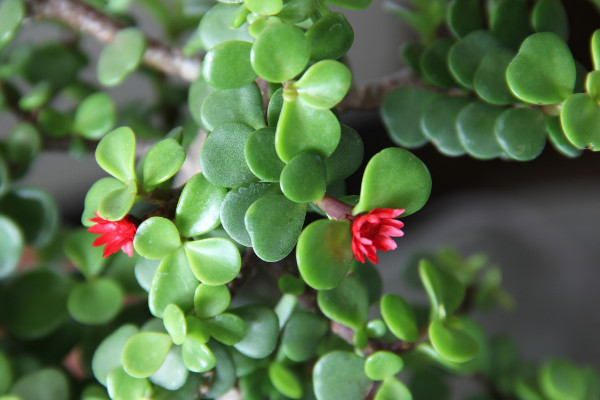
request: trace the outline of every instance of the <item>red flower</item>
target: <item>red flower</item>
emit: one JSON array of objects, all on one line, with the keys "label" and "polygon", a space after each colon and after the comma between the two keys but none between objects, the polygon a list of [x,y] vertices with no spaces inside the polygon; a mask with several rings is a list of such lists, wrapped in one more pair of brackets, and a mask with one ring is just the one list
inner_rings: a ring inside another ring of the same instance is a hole
[{"label": "red flower", "polygon": [[401,229],[404,225],[402,222],[394,219],[403,213],[405,209],[381,209],[377,208],[365,214],[357,216],[352,222],[351,226],[352,240],[352,250],[356,259],[365,264],[365,255],[373,263],[378,263],[378,259],[376,253],[376,249],[387,251],[396,249],[397,245],[391,237],[400,237],[404,235]]},{"label": "red flower", "polygon": [[87,230],[92,233],[102,235],[93,242],[92,246],[95,247],[106,245],[103,251],[103,257],[106,257],[121,250],[131,258],[133,255],[133,241],[137,228],[130,217],[126,216],[122,219],[118,221],[109,221],[102,218],[95,212],[96,217],[89,220],[97,224],[92,226]]}]

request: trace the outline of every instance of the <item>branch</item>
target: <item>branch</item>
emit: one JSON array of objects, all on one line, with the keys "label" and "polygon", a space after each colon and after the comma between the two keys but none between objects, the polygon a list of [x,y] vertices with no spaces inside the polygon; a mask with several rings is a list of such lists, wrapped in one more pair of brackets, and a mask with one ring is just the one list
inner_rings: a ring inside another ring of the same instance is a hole
[{"label": "branch", "polygon": [[[113,41],[115,36],[125,25],[94,8],[77,0],[26,0],[34,17],[45,19],[53,19],[61,21],[71,28],[85,33],[104,43],[109,43]],[[144,55],[144,62],[150,66],[169,75],[178,76],[186,81],[192,82],[200,75],[201,67],[201,57],[187,57],[183,55],[180,49],[167,46],[153,38],[147,38],[147,50]]]}]

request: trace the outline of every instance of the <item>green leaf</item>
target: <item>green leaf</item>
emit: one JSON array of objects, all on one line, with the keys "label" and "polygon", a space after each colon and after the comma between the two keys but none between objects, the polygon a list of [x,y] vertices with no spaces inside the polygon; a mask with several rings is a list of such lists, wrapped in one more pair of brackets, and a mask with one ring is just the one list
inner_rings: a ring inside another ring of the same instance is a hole
[{"label": "green leaf", "polygon": [[584,376],[575,365],[567,361],[561,360],[549,360],[543,364],[539,371],[538,379],[540,387],[546,397],[550,400],[570,400],[585,399],[586,385]]},{"label": "green leaf", "polygon": [[274,387],[282,394],[287,397],[293,399],[303,399],[303,390],[302,383],[296,374],[279,362],[274,362],[269,365],[268,372],[269,378]]},{"label": "green leaf", "polygon": [[102,385],[107,386],[107,380],[109,372],[122,365],[121,356],[124,347],[127,341],[133,336],[139,332],[138,327],[128,324],[120,327],[104,339],[96,349],[93,356],[91,366],[94,376]]},{"label": "green leaf", "polygon": [[186,337],[187,331],[186,319],[185,315],[181,309],[175,304],[169,304],[165,309],[163,316],[163,323],[166,330],[169,334],[173,343],[177,345],[181,345]]},{"label": "green leaf", "polygon": [[265,126],[264,115],[264,109],[262,96],[257,84],[254,82],[240,88],[224,90],[218,90],[208,95],[202,105],[201,112],[202,121],[208,130],[212,130],[226,122],[235,121],[249,125],[255,129],[261,128]]},{"label": "green leaf", "polygon": [[565,8],[560,0],[541,0],[536,3],[531,16],[532,25],[536,32],[551,32],[556,34],[566,41],[569,39],[569,23]]},{"label": "green leaf", "polygon": [[278,156],[275,149],[275,128],[271,127],[259,129],[252,133],[246,141],[244,151],[246,161],[251,171],[259,178],[264,181],[271,182],[278,182],[282,171],[285,165]]},{"label": "green leaf", "polygon": [[159,266],[161,260],[151,260],[141,257],[139,257],[136,263],[134,271],[135,277],[140,287],[147,292],[151,291],[150,290],[151,284],[154,277],[155,273]]},{"label": "green leaf", "polygon": [[0,6],[0,48],[4,47],[9,42],[10,42],[16,33],[25,15],[25,6],[22,0],[4,0]]},{"label": "green leaf", "polygon": [[591,39],[591,46],[592,58],[595,70],[599,70],[600,68],[600,29],[599,29],[595,31],[594,32]]},{"label": "green leaf", "polygon": [[257,359],[264,358],[271,354],[276,347],[279,331],[279,324],[277,316],[271,309],[263,305],[249,305],[231,311],[243,319],[246,327],[246,334],[243,340],[237,343],[234,347],[241,353],[249,357]]},{"label": "green leaf", "polygon": [[0,279],[13,274],[17,267],[21,258],[24,246],[24,239],[23,234],[17,225],[10,219],[0,214]]},{"label": "green leaf", "polygon": [[218,89],[232,89],[242,87],[253,82],[256,77],[255,73],[250,62],[250,55],[252,43],[237,40],[233,40],[220,43],[209,50],[205,55],[202,66],[202,73],[205,80],[212,86]]},{"label": "green leaf", "polygon": [[107,196],[107,194],[119,189],[123,189],[125,186],[121,181],[115,178],[105,177],[107,178],[102,178],[94,183],[88,191],[84,201],[84,211],[81,218],[81,221],[84,226],[89,227],[95,224],[95,223],[88,220],[95,217],[94,212],[98,210],[99,205],[103,198]]},{"label": "green leaf", "polygon": [[5,142],[5,154],[8,162],[9,160],[14,166],[11,172],[13,179],[20,177],[27,171],[30,165],[35,159],[39,153],[42,147],[41,136],[35,127],[30,122],[19,122],[11,130]]},{"label": "green leaf", "polygon": [[215,128],[207,138],[202,149],[200,157],[200,167],[206,179],[217,186],[233,188],[258,180],[256,176],[250,170],[246,162],[244,152],[244,146],[247,139],[254,131],[252,127],[243,123],[237,122],[227,122]]},{"label": "green leaf", "polygon": [[283,99],[283,87],[278,88],[272,95],[269,101],[267,112],[267,116],[268,124],[271,127],[276,126],[280,115],[284,100]]},{"label": "green leaf", "polygon": [[112,320],[119,312],[123,305],[123,289],[113,280],[105,278],[100,278],[75,285],[70,293],[67,302],[67,308],[71,316],[77,321],[86,325],[99,325],[104,324]]},{"label": "green leaf", "polygon": [[305,20],[310,17],[313,13],[315,8],[315,3],[311,0],[285,0],[282,9],[277,16],[283,20],[293,23],[301,22]]},{"label": "green leaf", "polygon": [[394,377],[390,376],[384,380],[382,385],[377,392],[375,396],[374,400],[412,400],[413,397],[409,389],[400,381]]},{"label": "green leaf", "polygon": [[30,91],[23,95],[19,100],[18,105],[21,110],[30,111],[40,108],[47,104],[50,100],[53,94],[53,89],[50,83],[46,81],[42,81],[37,83],[32,87]]},{"label": "green leaf", "polygon": [[409,215],[419,210],[427,202],[431,189],[431,178],[428,170],[421,160],[408,151],[400,148],[387,148],[376,154],[368,163],[363,176],[359,202],[352,211],[353,215],[379,208],[405,209],[403,216]]},{"label": "green leaf", "polygon": [[444,358],[452,362],[461,363],[469,361],[479,354],[479,346],[476,340],[470,335],[462,329],[455,329],[445,326],[441,320],[433,320],[429,327],[429,336],[432,344],[436,351]]},{"label": "green leaf", "polygon": [[371,355],[366,359],[364,368],[365,370],[365,374],[371,379],[380,381],[390,377],[393,377],[403,369],[404,363],[402,359],[396,354],[386,351],[377,351]]},{"label": "green leaf", "polygon": [[0,154],[0,198],[4,196],[8,191],[10,187],[10,174],[4,158],[2,154]]},{"label": "green leaf", "polygon": [[579,93],[569,96],[563,105],[560,116],[563,129],[569,141],[576,147],[581,149],[586,148],[596,151],[600,148],[600,107],[596,101],[586,93]]},{"label": "green leaf", "polygon": [[229,191],[221,205],[220,216],[222,226],[233,239],[244,246],[252,246],[252,242],[245,225],[245,216],[248,209],[254,202],[263,197],[268,195],[281,193],[279,189],[276,185],[266,183],[252,183],[248,185],[238,187]]},{"label": "green leaf", "polygon": [[383,121],[393,142],[401,146],[409,148],[417,148],[425,144],[428,140],[426,136],[422,133],[420,125],[421,116],[428,105],[434,100],[440,97],[438,94],[423,89],[406,87],[394,90],[387,95],[384,100],[381,107],[381,113]]},{"label": "green leaf", "polygon": [[24,400],[69,400],[69,384],[63,373],[57,369],[45,368],[24,376],[17,380],[11,389],[11,393]]},{"label": "green leaf", "polygon": [[101,92],[97,92],[85,98],[78,107],[75,114],[74,125],[75,132],[88,139],[95,140],[99,139],[114,127],[116,118],[116,111],[114,102],[110,96]]},{"label": "green leaf", "polygon": [[473,103],[471,99],[465,97],[451,96],[445,96],[432,101],[424,111],[422,115],[421,122],[422,132],[427,136],[440,152],[448,156],[459,156],[465,154],[465,149],[460,141],[456,123],[459,113],[470,104]]},{"label": "green leaf", "polygon": [[166,138],[154,145],[148,152],[145,157],[143,165],[143,182],[145,187],[150,188],[169,179],[174,176],[181,167],[186,157],[186,150],[174,139],[170,138]]},{"label": "green leaf", "polygon": [[149,377],[157,371],[164,361],[170,348],[173,344],[169,335],[161,333],[151,332],[142,332],[131,337],[125,344],[122,355],[123,368],[131,377],[142,378]]},{"label": "green leaf", "polygon": [[[261,77],[270,82],[283,82],[292,79],[302,72],[307,65],[310,58],[310,43],[301,29],[293,25],[285,23],[280,23],[265,27],[260,33],[252,47],[251,52],[251,61],[254,71]],[[277,58],[272,56],[277,54]]]},{"label": "green leaf", "polygon": [[208,326],[205,322],[195,317],[190,315],[185,318],[186,323],[187,327],[187,338],[190,338],[199,343],[204,344],[208,342],[210,338],[210,334]]},{"label": "green leaf", "polygon": [[317,299],[318,306],[325,315],[330,319],[348,326],[356,330],[361,329],[367,321],[369,304],[367,291],[360,279],[353,275],[348,275],[336,288],[329,290],[322,290],[318,292]]},{"label": "green leaf", "polygon": [[322,219],[312,223],[304,229],[298,240],[296,255],[299,272],[306,283],[315,289],[322,290],[333,289],[340,284],[350,269],[354,257],[351,248],[350,224],[346,221],[339,221]]},{"label": "green leaf", "polygon": [[531,31],[529,17],[529,6],[527,0],[500,0],[491,13],[490,18],[490,31],[506,45],[512,48],[517,48],[525,38]]},{"label": "green leaf", "polygon": [[56,137],[64,137],[73,131],[73,119],[71,114],[60,111],[47,107],[39,110],[38,119],[38,123],[42,131],[45,131],[49,136]]},{"label": "green leaf", "polygon": [[109,395],[112,400],[120,400],[143,399],[149,397],[151,390],[151,386],[148,379],[141,379],[132,377],[124,371],[122,367],[112,369],[108,375],[107,386]]},{"label": "green leaf", "polygon": [[313,370],[314,392],[318,400],[362,400],[365,396],[372,383],[364,373],[364,359],[352,353],[343,351],[333,351],[320,358]]},{"label": "green leaf", "polygon": [[205,372],[214,368],[216,364],[216,360],[210,349],[205,344],[197,342],[196,340],[187,337],[184,341],[182,348],[182,355],[184,364],[190,371],[197,372]]},{"label": "green leaf", "polygon": [[17,337],[25,339],[36,339],[46,336],[55,331],[61,326],[68,316],[66,304],[68,294],[71,288],[71,283],[66,276],[60,276],[48,269],[40,268],[19,275],[5,290],[3,298],[10,299],[11,307],[6,310],[6,316],[4,320],[9,331]]},{"label": "green leaf", "polygon": [[564,131],[559,117],[548,117],[546,121],[546,125],[548,132],[548,137],[551,143],[555,149],[563,155],[567,157],[574,158],[580,156],[582,153],[582,151],[576,148],[569,140],[566,136]]},{"label": "green leaf", "polygon": [[282,334],[281,347],[285,355],[291,360],[297,362],[304,362],[314,357],[320,342],[328,331],[329,327],[328,321],[321,316],[310,312],[299,312],[292,315],[285,327]]},{"label": "green leaf", "polygon": [[295,156],[282,170],[280,186],[284,195],[292,201],[300,203],[320,201],[324,196],[327,185],[325,164],[322,158],[316,153],[309,151],[305,151]]},{"label": "green leaf", "polygon": [[352,79],[352,72],[343,64],[333,60],[323,60],[312,65],[293,86],[296,90],[300,99],[312,107],[320,109],[328,109],[333,107],[341,101],[347,93],[350,87]]},{"label": "green leaf", "polygon": [[460,38],[475,30],[484,29],[483,9],[479,0],[454,0],[449,5],[447,9],[447,17],[448,25],[451,31],[456,37]]},{"label": "green leaf", "polygon": [[322,17],[308,29],[305,35],[310,42],[310,55],[312,60],[338,59],[345,55],[352,45],[354,38],[354,32],[351,25],[343,14],[334,12]]},{"label": "green leaf", "polygon": [[482,59],[481,63],[474,76],[474,88],[478,96],[485,101],[492,104],[505,105],[515,103],[515,99],[508,85],[506,78],[506,71],[514,56],[513,52],[503,49],[497,49],[497,51],[489,53]]},{"label": "green leaf", "polygon": [[14,379],[13,372],[10,359],[5,355],[4,351],[0,351],[0,394],[6,393],[12,384]]},{"label": "green leaf", "polygon": [[339,143],[335,150],[329,157],[325,159],[325,164],[327,172],[327,183],[341,181],[352,175],[360,166],[362,162],[364,153],[364,147],[363,142],[359,134],[349,126],[341,124],[341,135]]},{"label": "green leaf", "polygon": [[522,44],[517,55],[509,65],[507,71],[507,80],[510,87],[516,97],[529,103],[545,105],[559,103],[566,99],[573,91],[576,78],[576,71],[574,59],[568,46],[560,37],[553,33],[544,32],[531,35]]},{"label": "green leaf", "polygon": [[495,129],[497,120],[504,110],[501,108],[488,105],[484,103],[475,102],[462,109],[458,116],[457,125],[460,140],[467,153],[477,159],[487,160],[499,157],[503,152],[496,138]]},{"label": "green leaf", "polygon": [[381,299],[380,306],[381,314],[387,326],[390,330],[397,338],[407,342],[416,342],[419,338],[419,334],[416,317],[413,309],[401,296],[393,294],[386,294]]},{"label": "green leaf", "polygon": [[124,182],[131,180],[135,181],[134,163],[135,157],[135,136],[132,130],[126,127],[120,127],[103,137],[97,146],[95,154],[97,162],[101,168],[118,179]]},{"label": "green leaf", "polygon": [[236,315],[227,313],[223,313],[206,320],[205,321],[210,335],[217,340],[225,345],[232,346],[240,342],[245,336],[247,332],[245,323],[241,318]]},{"label": "green leaf", "polygon": [[91,384],[86,387],[83,391],[81,395],[81,400],[109,400],[107,391],[103,388],[95,384]]},{"label": "green leaf", "polygon": [[136,251],[144,257],[151,259],[159,259],[171,254],[181,247],[181,240],[177,229],[171,221],[162,217],[151,217],[143,222],[137,229],[134,239],[134,246]]},{"label": "green leaf", "polygon": [[229,290],[226,285],[216,286],[212,286],[204,284],[200,284],[197,288],[194,295],[194,307],[198,318],[204,319],[213,317],[220,314],[228,308],[231,300],[231,296]]},{"label": "green leaf", "polygon": [[537,157],[542,151],[546,142],[546,121],[544,113],[540,109],[515,108],[504,111],[498,118],[496,124],[496,137],[500,145],[503,149],[510,157],[520,161],[528,161]]},{"label": "green leaf", "polygon": [[98,61],[98,79],[100,83],[106,86],[116,86],[123,82],[130,74],[136,70],[142,61],[146,47],[146,40],[144,34],[137,28],[132,27],[120,30],[114,37],[113,41],[104,48],[101,52]]},{"label": "green leaf", "polygon": [[219,223],[220,207],[224,200],[227,193],[226,189],[216,186],[211,183],[201,174],[197,174],[192,177],[185,186],[180,196],[177,204],[175,221],[180,234],[184,237],[198,236],[213,230]]},{"label": "green leaf", "polygon": [[127,186],[119,188],[110,192],[103,197],[98,204],[98,214],[104,219],[112,221],[118,221],[125,217],[133,205],[137,194],[137,185],[133,182],[128,181]]},{"label": "green leaf", "polygon": [[478,30],[470,33],[453,45],[448,54],[449,69],[456,80],[462,85],[467,88],[472,89],[475,74],[483,59],[487,54],[496,50],[501,46],[499,40],[488,31],[484,30]]},{"label": "green leaf", "polygon": [[93,242],[98,237],[84,229],[79,229],[72,232],[65,238],[64,247],[64,251],[67,257],[77,268],[81,272],[88,278],[96,276],[101,273],[106,260],[102,257],[102,247],[92,247]]},{"label": "green leaf", "polygon": [[[183,387],[186,383],[189,374],[187,368],[183,362],[182,351],[182,347],[172,347],[167,354],[165,360],[159,370],[149,378],[152,383],[162,388],[164,388],[170,391],[174,391]],[[153,396],[157,396],[155,392]],[[158,397],[152,397],[155,399]]]},{"label": "green leaf", "polygon": [[283,4],[283,0],[247,0],[245,3],[246,7],[252,12],[257,14],[266,15],[276,15],[282,10]]},{"label": "green leaf", "polygon": [[203,124],[201,111],[203,103],[208,96],[215,91],[215,88],[207,83],[202,76],[199,76],[191,85],[189,89],[188,96],[188,105],[191,115],[195,122],[201,126],[205,126]]},{"label": "green leaf", "polygon": [[289,162],[295,156],[301,152],[307,150],[315,151],[325,158],[332,154],[336,148],[340,140],[341,130],[339,122],[335,116],[331,111],[316,109],[311,107],[300,100],[290,102],[284,102],[284,103],[277,127],[275,145],[278,156],[285,162]]},{"label": "green leaf", "polygon": [[442,270],[426,260],[422,260],[419,265],[419,275],[430,301],[431,307],[431,311],[430,320],[436,320],[452,314],[460,305],[464,299],[465,295],[465,289],[461,282],[456,277],[450,273]]},{"label": "green leaf", "polygon": [[[328,4],[348,9],[355,10],[361,10],[366,8],[370,5],[372,0],[325,0],[325,3]],[[317,400],[322,400],[321,398]]]},{"label": "green leaf", "polygon": [[225,284],[231,281],[237,276],[240,271],[241,265],[241,259],[239,251],[233,242],[223,238],[210,238],[189,242],[184,245],[185,251],[191,267],[192,271],[198,280],[205,284],[216,286]]},{"label": "green leaf", "polygon": [[233,5],[225,4],[217,4],[208,11],[202,18],[198,27],[198,36],[205,49],[209,49],[222,42],[233,40],[253,41],[253,39],[248,32],[248,26],[245,24],[236,29],[230,29],[230,22],[231,19],[237,11],[239,6],[234,4]]},{"label": "green leaf", "polygon": [[193,298],[198,282],[191,270],[185,253],[183,249],[179,249],[162,260],[154,276],[150,289],[148,300],[150,312],[157,317],[161,318],[167,306],[172,303],[178,305],[185,313],[193,308]]},{"label": "green leaf", "polygon": [[[457,84],[449,69],[447,61],[449,51],[456,41],[450,38],[442,38],[437,40],[426,48],[422,53],[420,60],[420,65],[423,76],[428,80],[439,86],[446,87],[452,87],[457,86]],[[423,90],[416,90],[417,93]]]},{"label": "green leaf", "polygon": [[216,342],[211,342],[209,346],[217,361],[215,376],[212,381],[211,388],[207,394],[207,397],[216,398],[222,395],[234,386],[236,379],[235,366],[231,358],[230,354],[225,347]]},{"label": "green leaf", "polygon": [[273,262],[281,259],[288,255],[296,244],[302,228],[307,208],[306,204],[292,202],[282,195],[272,194],[261,198],[253,203],[248,209],[245,215],[245,225],[252,242],[252,246],[257,256],[266,261]]},{"label": "green leaf", "polygon": [[87,63],[87,58],[77,46],[68,46],[59,42],[53,41],[47,41],[47,42],[26,50],[18,56],[19,60],[17,62],[26,80],[32,83],[47,81],[56,89],[60,89],[76,81],[80,71]]}]

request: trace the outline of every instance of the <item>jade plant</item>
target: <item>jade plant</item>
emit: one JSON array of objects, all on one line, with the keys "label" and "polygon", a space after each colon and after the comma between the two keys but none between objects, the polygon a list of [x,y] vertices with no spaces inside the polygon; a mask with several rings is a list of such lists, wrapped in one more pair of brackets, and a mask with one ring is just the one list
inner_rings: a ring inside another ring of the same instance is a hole
[{"label": "jade plant", "polygon": [[[566,10],[560,0],[412,0],[404,5],[386,1],[385,9],[416,29],[420,41],[405,44],[401,54],[412,71],[407,79],[356,86],[346,55],[355,37],[344,11],[380,6],[368,0],[1,0],[0,5],[0,112],[14,116],[0,145],[0,400],[189,400],[193,399],[442,400],[450,397],[450,383],[455,376],[470,376],[483,383],[477,400],[594,400],[600,398],[600,372],[595,368],[552,357],[537,365],[520,357],[513,339],[487,334],[471,312],[513,307],[513,298],[501,287],[501,270],[481,254],[465,256],[450,248],[433,249],[410,266],[422,299],[383,291],[378,263],[381,252],[393,251],[411,228],[410,214],[425,212],[433,181],[426,165],[410,151],[431,142],[443,156],[535,162],[548,140],[566,158],[600,149],[600,29],[590,39],[592,72],[575,59],[567,42],[570,31]],[[61,150],[78,159],[91,153],[107,175],[94,183],[81,200],[83,212],[78,224],[60,218],[58,204],[44,189],[19,184],[42,150]],[[395,148],[340,121],[347,110],[377,108]],[[114,95],[132,74],[154,94],[125,102]],[[44,23],[60,34],[44,42],[29,39],[25,32]],[[160,40],[147,35],[139,21],[140,13],[153,18],[161,31]],[[104,45],[95,55],[84,41],[90,36]],[[380,147],[373,153],[364,150],[367,140]],[[360,181],[354,192],[348,179]]]}]

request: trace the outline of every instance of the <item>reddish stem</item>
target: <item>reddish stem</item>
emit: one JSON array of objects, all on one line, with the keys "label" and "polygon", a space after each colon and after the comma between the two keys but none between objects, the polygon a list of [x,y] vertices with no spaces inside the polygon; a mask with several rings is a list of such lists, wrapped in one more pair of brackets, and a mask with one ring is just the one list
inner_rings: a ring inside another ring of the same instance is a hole
[{"label": "reddish stem", "polygon": [[343,220],[347,219],[352,220],[354,219],[352,212],[353,207],[329,195],[325,195],[323,199],[318,202],[313,203],[327,214],[327,215],[336,220]]}]

